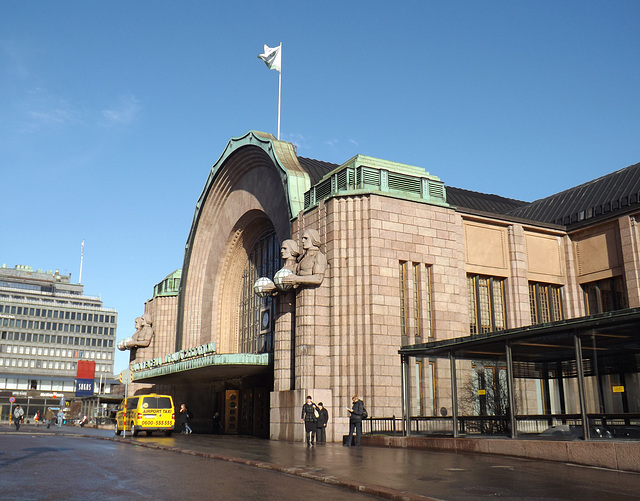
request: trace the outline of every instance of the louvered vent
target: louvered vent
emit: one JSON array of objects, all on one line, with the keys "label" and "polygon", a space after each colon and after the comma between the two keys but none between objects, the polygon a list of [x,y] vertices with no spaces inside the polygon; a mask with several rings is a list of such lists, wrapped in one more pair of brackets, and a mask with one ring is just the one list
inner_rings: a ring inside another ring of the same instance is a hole
[{"label": "louvered vent", "polygon": [[404,192],[413,193],[419,195],[421,194],[421,182],[420,178],[405,175],[392,172],[388,172],[388,184],[390,190]]},{"label": "louvered vent", "polygon": [[444,185],[442,184],[438,184],[429,182],[428,185],[429,197],[444,200],[445,196],[444,191]]},{"label": "louvered vent", "polygon": [[349,178],[350,170],[346,169],[336,174],[336,176],[337,190],[340,191],[345,190],[349,188]]},{"label": "louvered vent", "polygon": [[316,203],[330,196],[331,194],[331,179],[328,179],[316,186],[315,191],[316,189]]},{"label": "louvered vent", "polygon": [[380,187],[380,171],[378,170],[365,167],[361,167],[360,171],[361,173],[361,182],[362,186],[371,186]]}]

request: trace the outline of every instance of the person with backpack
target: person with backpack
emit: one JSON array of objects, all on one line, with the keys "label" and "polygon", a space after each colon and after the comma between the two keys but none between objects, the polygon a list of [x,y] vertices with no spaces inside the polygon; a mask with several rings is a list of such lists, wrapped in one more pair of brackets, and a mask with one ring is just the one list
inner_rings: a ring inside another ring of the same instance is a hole
[{"label": "person with backpack", "polygon": [[347,407],[347,409],[350,414],[349,427],[349,434],[345,446],[351,446],[354,429],[356,434],[355,445],[360,447],[360,441],[362,433],[362,420],[367,418],[368,415],[363,402],[356,394],[352,398],[352,404],[351,408]]}]

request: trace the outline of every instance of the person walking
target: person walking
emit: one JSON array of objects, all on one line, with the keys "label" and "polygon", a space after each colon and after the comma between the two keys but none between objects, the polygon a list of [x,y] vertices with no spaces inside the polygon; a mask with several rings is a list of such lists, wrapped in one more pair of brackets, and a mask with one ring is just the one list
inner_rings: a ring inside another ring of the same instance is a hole
[{"label": "person walking", "polygon": [[47,424],[47,428],[49,429],[51,425],[54,421],[54,413],[50,408],[46,410],[45,416],[45,420]]},{"label": "person walking", "polygon": [[60,428],[61,428],[64,421],[64,411],[61,409],[60,409],[57,414],[57,427]]},{"label": "person walking", "polygon": [[19,430],[21,421],[22,421],[24,414],[24,412],[20,405],[16,405],[16,406],[13,412],[14,419],[14,423],[17,431]]},{"label": "person walking", "polygon": [[306,399],[306,403],[303,405],[301,415],[301,420],[305,425],[305,434],[307,446],[313,445],[317,429],[317,421],[319,414],[317,406],[312,402],[312,398],[309,394]]},{"label": "person walking", "polygon": [[212,422],[213,428],[213,434],[222,434],[223,430],[220,414],[219,412],[215,412],[213,418]]},{"label": "person walking", "polygon": [[186,404],[182,403],[180,408],[179,415],[179,422],[182,427],[182,434],[191,434],[192,430],[189,423],[192,416],[190,412],[186,406]]},{"label": "person walking", "polygon": [[322,401],[317,404],[319,416],[317,420],[317,443],[326,443],[326,429],[329,416],[327,409],[324,407]]},{"label": "person walking", "polygon": [[354,430],[356,434],[355,445],[360,447],[360,441],[362,433],[362,420],[367,417],[363,402],[356,394],[352,398],[352,407],[347,409],[350,414],[349,429],[348,437],[345,446],[351,446],[353,437]]}]

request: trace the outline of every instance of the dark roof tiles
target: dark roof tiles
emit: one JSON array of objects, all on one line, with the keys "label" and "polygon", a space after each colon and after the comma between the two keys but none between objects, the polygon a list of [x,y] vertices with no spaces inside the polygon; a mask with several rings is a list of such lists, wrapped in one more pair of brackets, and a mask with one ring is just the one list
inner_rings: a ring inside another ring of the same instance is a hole
[{"label": "dark roof tiles", "polygon": [[640,163],[639,163],[542,199],[533,202],[525,206],[517,208],[509,212],[510,216],[518,217],[543,222],[568,225],[638,203],[638,196],[640,192]]},{"label": "dark roof tiles", "polygon": [[447,201],[450,205],[492,213],[502,214],[506,214],[515,209],[527,205],[527,202],[512,199],[493,194],[486,194],[453,187],[446,186]]},{"label": "dark roof tiles", "polygon": [[309,174],[312,186],[313,185],[317,184],[324,176],[338,167],[338,164],[331,163],[303,157],[297,157],[300,164]]}]

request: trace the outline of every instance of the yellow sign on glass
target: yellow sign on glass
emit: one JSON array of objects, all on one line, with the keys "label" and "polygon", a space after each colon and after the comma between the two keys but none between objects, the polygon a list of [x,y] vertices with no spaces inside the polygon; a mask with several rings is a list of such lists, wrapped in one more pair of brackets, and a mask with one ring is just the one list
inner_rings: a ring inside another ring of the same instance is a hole
[{"label": "yellow sign on glass", "polygon": [[623,393],[624,391],[624,386],[613,386],[612,389],[613,392],[616,393]]}]

